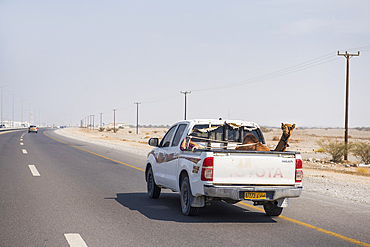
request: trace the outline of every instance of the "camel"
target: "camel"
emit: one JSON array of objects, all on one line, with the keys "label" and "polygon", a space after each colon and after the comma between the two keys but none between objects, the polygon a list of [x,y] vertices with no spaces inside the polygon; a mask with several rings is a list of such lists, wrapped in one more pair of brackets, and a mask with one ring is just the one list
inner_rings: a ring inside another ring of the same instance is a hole
[{"label": "camel", "polygon": [[272,151],[279,151],[283,152],[285,151],[287,147],[289,147],[288,143],[293,130],[295,128],[295,124],[291,125],[292,124],[283,124],[282,122],[282,127],[283,133],[279,142],[275,149]]},{"label": "camel", "polygon": [[236,150],[243,150],[260,151],[270,151],[269,149],[260,142],[258,140],[253,134],[246,134],[243,140],[243,145],[248,144],[245,146],[239,146],[234,149]]},{"label": "camel", "polygon": [[[263,151],[270,151],[269,149],[260,142],[258,140],[253,134],[248,134],[244,137],[243,141],[243,145],[246,145],[244,146],[239,146],[234,149],[236,150],[242,150]],[[295,128],[295,124],[291,125],[292,124],[286,124],[282,123],[282,127],[283,133],[279,142],[275,149],[271,151],[279,151],[284,152],[289,145],[288,144],[293,129]]]}]

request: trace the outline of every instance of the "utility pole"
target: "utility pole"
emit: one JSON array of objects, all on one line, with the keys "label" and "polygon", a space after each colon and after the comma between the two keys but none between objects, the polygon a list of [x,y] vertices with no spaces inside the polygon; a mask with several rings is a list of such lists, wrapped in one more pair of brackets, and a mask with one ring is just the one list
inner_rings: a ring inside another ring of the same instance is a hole
[{"label": "utility pole", "polygon": [[14,96],[18,94],[13,94],[13,100],[12,115],[12,127],[14,128],[15,127],[14,120]]},{"label": "utility pole", "polygon": [[100,127],[102,128],[103,127],[102,124],[102,114],[104,113],[100,113]]},{"label": "utility pole", "polygon": [[141,104],[141,102],[134,102],[134,104],[137,104],[137,121],[136,130],[136,134],[138,134],[139,119],[139,104]]},{"label": "utility pole", "polygon": [[92,115],[93,119],[93,131],[94,129],[95,121],[94,123],[95,119],[95,115]]},{"label": "utility pole", "polygon": [[21,101],[21,127],[23,127],[23,98]]},{"label": "utility pole", "polygon": [[24,123],[23,119],[24,121],[23,116],[23,101],[24,101],[22,98],[21,103],[22,101],[21,108],[21,127],[25,127]]},{"label": "utility pole", "polygon": [[191,91],[180,91],[180,93],[183,93],[185,97],[185,107],[184,120],[188,119],[187,118],[187,94],[191,93]]},{"label": "utility pole", "polygon": [[114,133],[116,133],[115,122],[115,113],[117,109],[113,109],[114,113]]},{"label": "utility pole", "polygon": [[29,121],[28,125],[32,124],[31,123],[31,103],[29,103]]},{"label": "utility pole", "polygon": [[3,126],[3,87],[6,87],[11,85],[6,85],[4,86],[0,86],[1,88],[1,123],[0,127],[2,128]]},{"label": "utility pole", "polygon": [[348,119],[349,93],[349,60],[354,56],[359,56],[360,54],[359,50],[357,54],[350,54],[346,51],[344,54],[340,54],[338,50],[338,56],[343,56],[345,57],[347,61],[346,66],[346,87],[345,114],[345,143],[344,160],[348,160]]}]

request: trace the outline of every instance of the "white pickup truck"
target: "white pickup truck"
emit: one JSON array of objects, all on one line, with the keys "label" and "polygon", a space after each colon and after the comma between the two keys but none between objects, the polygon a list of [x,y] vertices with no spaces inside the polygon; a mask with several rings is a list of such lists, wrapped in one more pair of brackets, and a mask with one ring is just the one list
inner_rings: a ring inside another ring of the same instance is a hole
[{"label": "white pickup truck", "polygon": [[148,143],[155,147],[148,155],[145,173],[149,198],[159,198],[162,187],[180,193],[181,207],[183,215],[194,215],[198,213],[199,208],[209,204],[213,201],[221,200],[230,203],[236,203],[242,200],[254,201],[254,205],[263,205],[266,214],[270,216],[277,216],[281,214],[283,207],[287,207],[289,198],[300,196],[302,189],[302,181],[303,175],[301,153],[291,151],[282,152],[270,151],[255,151],[235,150],[236,146],[241,144],[244,136],[252,133],[261,143],[266,144],[260,126],[253,122],[224,120],[183,120],[172,125],[162,139],[151,138]]}]

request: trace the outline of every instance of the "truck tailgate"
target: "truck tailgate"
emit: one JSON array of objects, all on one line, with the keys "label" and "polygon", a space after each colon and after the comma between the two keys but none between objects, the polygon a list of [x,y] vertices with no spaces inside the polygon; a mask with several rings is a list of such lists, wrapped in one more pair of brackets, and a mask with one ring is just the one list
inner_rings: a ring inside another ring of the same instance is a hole
[{"label": "truck tailgate", "polygon": [[243,184],[258,185],[295,185],[295,157],[291,155],[289,156],[285,156],[274,154],[253,154],[251,155],[247,154],[242,155],[238,154],[214,154],[213,173],[213,184],[228,184],[239,185]]}]

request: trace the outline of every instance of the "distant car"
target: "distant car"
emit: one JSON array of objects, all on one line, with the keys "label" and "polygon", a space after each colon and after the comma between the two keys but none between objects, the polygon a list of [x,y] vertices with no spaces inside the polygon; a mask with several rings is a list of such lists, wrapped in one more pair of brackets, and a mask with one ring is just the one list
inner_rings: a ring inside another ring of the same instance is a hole
[{"label": "distant car", "polygon": [[28,133],[33,132],[37,133],[38,131],[36,126],[34,125],[30,125],[28,129]]},{"label": "distant car", "polygon": [[1,123],[0,128],[6,128],[6,127],[3,123],[2,125]]}]

